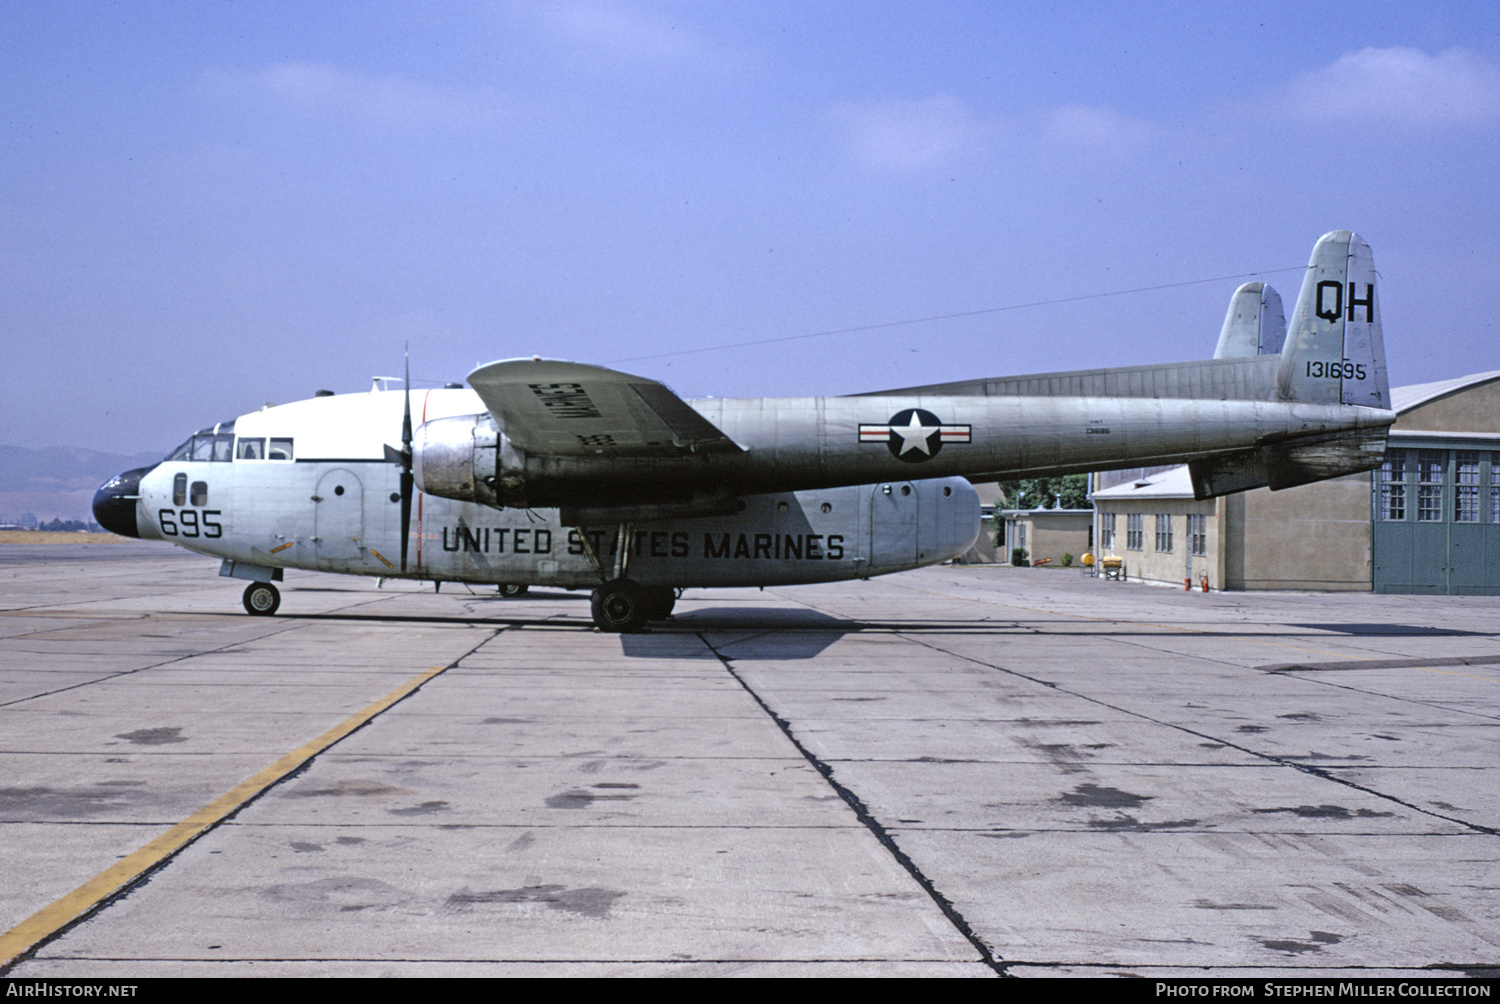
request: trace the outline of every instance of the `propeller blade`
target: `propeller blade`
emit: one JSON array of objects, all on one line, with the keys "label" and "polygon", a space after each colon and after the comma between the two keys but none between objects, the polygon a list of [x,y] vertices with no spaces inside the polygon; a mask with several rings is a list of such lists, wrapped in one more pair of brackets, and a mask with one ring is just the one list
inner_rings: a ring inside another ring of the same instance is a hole
[{"label": "propeller blade", "polygon": [[401,523],[400,568],[403,573],[407,568],[414,479],[412,469],[413,432],[412,426],[409,365],[409,345],[405,347],[404,408],[402,434],[402,450],[398,457],[402,468],[400,477]]}]

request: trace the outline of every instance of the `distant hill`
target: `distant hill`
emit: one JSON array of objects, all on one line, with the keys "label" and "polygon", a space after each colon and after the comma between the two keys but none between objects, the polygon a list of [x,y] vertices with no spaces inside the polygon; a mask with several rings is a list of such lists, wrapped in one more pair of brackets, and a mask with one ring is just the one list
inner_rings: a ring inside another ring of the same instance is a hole
[{"label": "distant hill", "polygon": [[54,519],[92,521],[91,503],[94,492],[107,480],[122,471],[156,463],[162,459],[164,453],[155,451],[126,455],[69,447],[29,448],[0,444],[0,523],[13,522],[26,513],[31,513],[44,523]]}]

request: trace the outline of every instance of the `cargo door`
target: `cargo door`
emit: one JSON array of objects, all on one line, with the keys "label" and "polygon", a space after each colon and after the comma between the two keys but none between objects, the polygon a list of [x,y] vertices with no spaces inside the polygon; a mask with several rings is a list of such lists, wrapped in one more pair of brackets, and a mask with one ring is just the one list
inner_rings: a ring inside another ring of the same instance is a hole
[{"label": "cargo door", "polygon": [[914,565],[918,559],[919,494],[909,481],[876,485],[871,499],[870,514],[870,546],[871,564],[873,568]]}]

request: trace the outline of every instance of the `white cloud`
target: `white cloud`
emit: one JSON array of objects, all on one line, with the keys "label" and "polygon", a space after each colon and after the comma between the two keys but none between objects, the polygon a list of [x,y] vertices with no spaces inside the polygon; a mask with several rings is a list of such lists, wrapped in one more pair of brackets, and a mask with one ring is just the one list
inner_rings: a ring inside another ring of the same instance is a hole
[{"label": "white cloud", "polygon": [[853,152],[857,159],[870,166],[901,171],[915,171],[937,166],[962,151],[978,133],[978,127],[962,103],[952,96],[938,96],[923,100],[888,100],[863,104],[843,103],[834,108],[833,114],[844,126]]},{"label": "white cloud", "polygon": [[1312,121],[1381,120],[1409,126],[1473,124],[1500,118],[1500,67],[1467,50],[1454,48],[1432,56],[1412,47],[1367,48],[1344,55],[1330,66],[1297,77],[1287,87],[1287,107],[1292,115]]},{"label": "white cloud", "polygon": [[218,75],[220,79],[267,94],[289,104],[379,126],[404,128],[460,125],[493,117],[501,104],[495,95],[481,91],[440,87],[399,75],[373,76],[342,69],[325,63],[294,62],[275,64],[246,75]]},{"label": "white cloud", "polygon": [[1146,141],[1157,131],[1155,126],[1147,122],[1126,117],[1109,108],[1083,105],[1065,105],[1046,110],[1045,115],[1047,136],[1054,141],[1099,150],[1119,152],[1135,147]]}]

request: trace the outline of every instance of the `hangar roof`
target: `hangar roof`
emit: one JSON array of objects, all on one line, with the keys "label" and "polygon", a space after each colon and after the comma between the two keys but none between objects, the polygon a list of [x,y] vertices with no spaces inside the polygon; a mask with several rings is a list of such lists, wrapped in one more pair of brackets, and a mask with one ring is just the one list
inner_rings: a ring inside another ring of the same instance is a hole
[{"label": "hangar roof", "polygon": [[1194,494],[1187,466],[1183,465],[1094,492],[1092,497],[1097,500],[1126,499],[1135,497],[1146,498],[1193,498]]},{"label": "hangar roof", "polygon": [[1391,395],[1394,410],[1399,414],[1413,409],[1419,406],[1468,388],[1500,378],[1500,370],[1470,375],[1416,385],[1392,388]]}]

